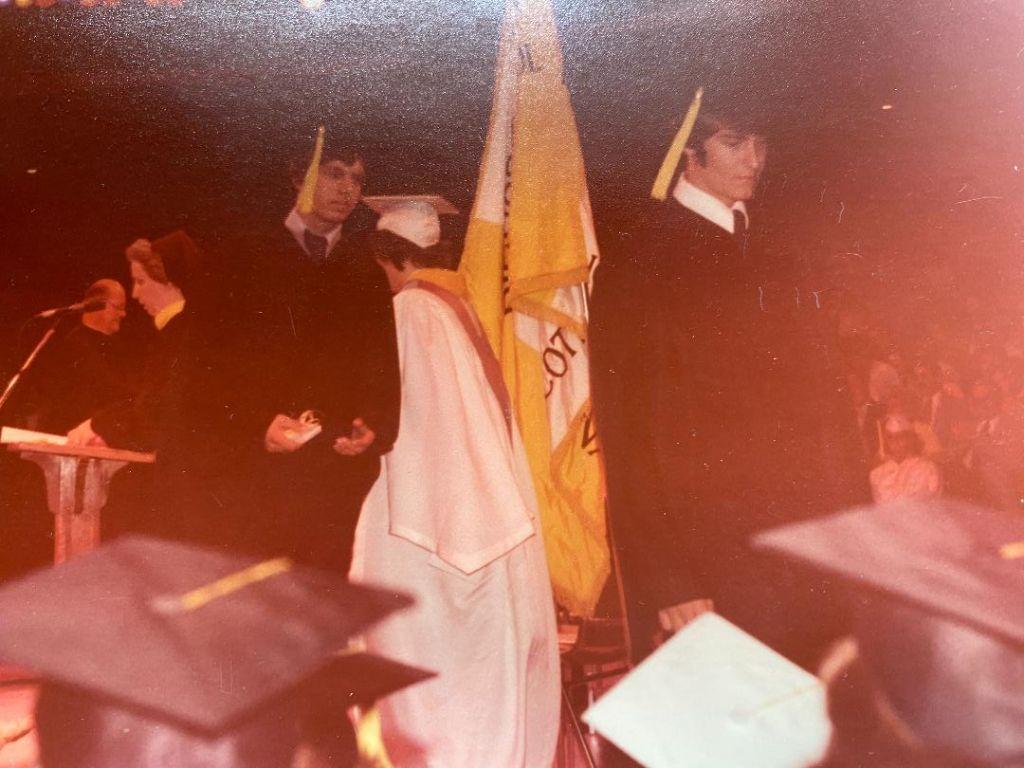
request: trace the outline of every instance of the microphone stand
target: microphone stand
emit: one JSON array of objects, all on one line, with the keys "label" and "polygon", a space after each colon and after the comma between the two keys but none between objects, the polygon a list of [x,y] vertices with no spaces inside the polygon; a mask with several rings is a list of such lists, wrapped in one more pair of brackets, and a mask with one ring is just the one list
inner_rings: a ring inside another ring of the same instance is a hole
[{"label": "microphone stand", "polygon": [[33,349],[27,358],[18,370],[8,382],[0,398],[0,411],[1,413],[21,377],[31,366],[44,346],[50,341],[64,316],[62,313],[56,315],[54,320],[50,326]]}]

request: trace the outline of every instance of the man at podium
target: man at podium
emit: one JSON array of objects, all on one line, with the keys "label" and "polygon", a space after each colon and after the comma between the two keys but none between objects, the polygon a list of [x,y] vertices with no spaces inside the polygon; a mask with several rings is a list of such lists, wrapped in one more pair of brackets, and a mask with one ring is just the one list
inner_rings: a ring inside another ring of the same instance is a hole
[{"label": "man at podium", "polygon": [[81,314],[79,322],[64,333],[59,333],[43,351],[38,361],[27,373],[20,407],[16,405],[12,423],[43,432],[63,434],[102,407],[124,399],[131,394],[127,355],[118,337],[122,321],[126,314],[126,293],[120,282],[112,279],[100,279],[89,286],[82,299],[83,305],[99,307]]}]

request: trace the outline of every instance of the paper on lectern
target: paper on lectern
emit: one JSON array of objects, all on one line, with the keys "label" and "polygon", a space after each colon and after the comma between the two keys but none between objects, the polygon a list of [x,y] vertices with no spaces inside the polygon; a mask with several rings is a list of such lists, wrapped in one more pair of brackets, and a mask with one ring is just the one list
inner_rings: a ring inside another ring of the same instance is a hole
[{"label": "paper on lectern", "polygon": [[58,435],[40,432],[7,426],[3,426],[0,430],[0,444],[23,443],[37,443],[62,446],[67,444],[67,437],[63,435]]}]

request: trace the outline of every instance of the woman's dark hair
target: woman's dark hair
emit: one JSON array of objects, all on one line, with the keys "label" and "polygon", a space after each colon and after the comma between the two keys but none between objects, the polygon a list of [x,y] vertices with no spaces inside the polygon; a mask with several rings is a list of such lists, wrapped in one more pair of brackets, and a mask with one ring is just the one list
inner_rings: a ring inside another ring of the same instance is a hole
[{"label": "woman's dark hair", "polygon": [[386,230],[378,230],[369,234],[368,239],[369,252],[377,261],[388,262],[398,269],[402,269],[407,262],[421,268],[434,268],[449,269],[454,268],[456,261],[449,241],[443,240],[431,247],[421,248],[414,243]]}]

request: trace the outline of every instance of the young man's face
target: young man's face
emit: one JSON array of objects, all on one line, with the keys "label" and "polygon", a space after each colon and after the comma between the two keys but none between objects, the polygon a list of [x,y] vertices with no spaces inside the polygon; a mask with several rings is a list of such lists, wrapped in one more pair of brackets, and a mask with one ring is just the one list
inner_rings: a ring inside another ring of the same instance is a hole
[{"label": "young man's face", "polygon": [[358,159],[350,165],[340,160],[330,160],[320,165],[313,204],[313,214],[326,223],[337,225],[342,224],[357,205],[361,197],[365,173],[362,161]]},{"label": "young man's face", "polygon": [[687,159],[686,177],[688,181],[731,207],[736,202],[749,200],[753,197],[765,164],[767,145],[765,137],[755,134],[744,133],[728,128],[722,128],[704,142],[705,155],[703,164],[698,160],[696,151],[686,148]]}]

